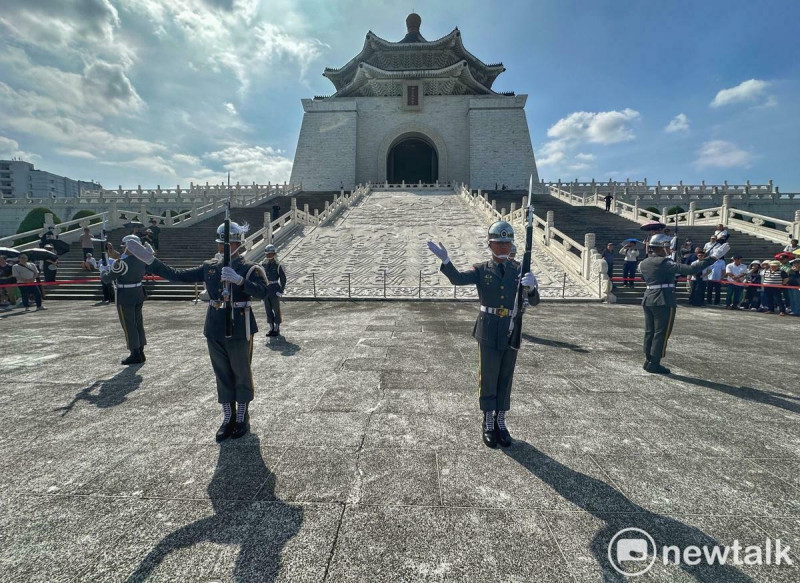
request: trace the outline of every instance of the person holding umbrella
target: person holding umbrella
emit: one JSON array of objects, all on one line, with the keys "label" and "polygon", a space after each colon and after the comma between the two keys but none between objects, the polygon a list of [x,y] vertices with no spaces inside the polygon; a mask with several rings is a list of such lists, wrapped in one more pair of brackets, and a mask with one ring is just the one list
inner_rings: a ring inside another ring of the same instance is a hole
[{"label": "person holding umbrella", "polygon": [[644,351],[645,357],[644,370],[653,374],[669,374],[670,370],[660,364],[666,353],[667,342],[672,331],[677,305],[675,294],[675,278],[679,275],[689,275],[709,265],[724,255],[729,248],[727,243],[712,250],[712,256],[689,265],[682,265],[674,262],[667,256],[671,243],[671,236],[663,234],[652,235],[649,242],[652,255],[642,261],[639,269],[647,285],[642,304],[645,317]]},{"label": "person holding umbrella", "polygon": [[[43,270],[45,283],[50,283],[55,282],[58,268],[58,256],[50,258],[45,258],[43,261]],[[44,246],[44,248],[55,253],[54,246],[49,243]]]}]

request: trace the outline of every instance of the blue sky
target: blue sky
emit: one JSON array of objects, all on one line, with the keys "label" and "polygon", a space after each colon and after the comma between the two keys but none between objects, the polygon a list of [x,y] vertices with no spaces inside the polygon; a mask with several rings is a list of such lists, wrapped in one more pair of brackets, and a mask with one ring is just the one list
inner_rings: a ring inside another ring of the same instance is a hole
[{"label": "blue sky", "polygon": [[75,178],[100,180],[107,188],[164,185],[222,180],[229,169],[234,180],[263,182],[288,180],[302,116],[301,98],[333,93],[333,85],[320,74],[325,66],[340,67],[359,52],[368,30],[395,42],[405,36],[405,16],[414,8],[422,17],[421,33],[430,41],[459,27],[468,50],[487,63],[502,61],[508,70],[495,81],[494,89],[528,94],[527,117],[541,177],[550,180],[627,178],[661,182],[763,183],[772,178],[783,192],[800,192],[800,34],[800,1],[569,1],[563,0],[426,2],[273,0],[0,0],[0,159],[18,155],[45,169]]}]

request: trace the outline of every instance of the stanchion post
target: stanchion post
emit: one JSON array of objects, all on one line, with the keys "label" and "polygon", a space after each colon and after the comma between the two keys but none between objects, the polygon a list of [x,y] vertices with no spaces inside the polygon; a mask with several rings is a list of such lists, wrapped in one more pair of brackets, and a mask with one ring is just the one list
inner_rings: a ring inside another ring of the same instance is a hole
[{"label": "stanchion post", "polygon": [[313,271],[312,274],[312,289],[313,297],[316,298],[316,294],[315,275]]},{"label": "stanchion post", "polygon": [[562,293],[562,299],[565,298],[565,291],[567,278],[567,274],[565,271],[563,276]]},{"label": "stanchion post", "polygon": [[351,298],[351,276],[350,272],[347,273],[348,279],[348,298]]},{"label": "stanchion post", "polygon": [[383,297],[386,298],[386,270],[383,270]]},{"label": "stanchion post", "polygon": [[419,279],[418,294],[418,298],[421,298],[421,294],[422,274],[422,270],[420,270],[419,273]]}]

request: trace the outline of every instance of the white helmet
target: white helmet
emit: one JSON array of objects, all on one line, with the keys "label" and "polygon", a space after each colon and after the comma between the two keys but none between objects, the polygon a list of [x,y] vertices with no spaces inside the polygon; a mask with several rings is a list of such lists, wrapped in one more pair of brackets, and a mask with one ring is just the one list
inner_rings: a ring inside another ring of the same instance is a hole
[{"label": "white helmet", "polygon": [[671,244],[671,238],[669,235],[661,234],[655,234],[650,238],[649,243],[650,248],[670,248]]},{"label": "white helmet", "polygon": [[[241,243],[245,241],[245,236],[249,229],[247,224],[240,225],[232,221],[230,223],[230,242],[237,242]],[[219,243],[224,243],[224,223],[218,226],[216,242]]]}]

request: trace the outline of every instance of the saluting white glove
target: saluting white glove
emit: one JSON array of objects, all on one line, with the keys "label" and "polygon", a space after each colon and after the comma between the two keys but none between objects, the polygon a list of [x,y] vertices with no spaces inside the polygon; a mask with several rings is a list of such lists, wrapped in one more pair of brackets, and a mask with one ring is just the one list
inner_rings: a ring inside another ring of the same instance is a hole
[{"label": "saluting white glove", "polygon": [[233,268],[229,266],[222,267],[221,278],[224,281],[230,282],[236,285],[241,285],[244,281],[244,277],[238,274]]},{"label": "saluting white glove", "polygon": [[450,261],[449,259],[448,252],[444,246],[440,241],[438,246],[434,243],[428,240],[427,245],[430,251],[442,261],[442,263],[447,263]]},{"label": "saluting white glove", "polygon": [[532,272],[528,272],[523,276],[521,281],[521,285],[531,288],[535,288],[538,286],[538,282]]},{"label": "saluting white glove", "polygon": [[281,297],[283,296],[282,292],[276,292],[276,296],[280,298]]},{"label": "saluting white glove", "polygon": [[153,250],[149,246],[145,247],[135,240],[131,239],[125,243],[126,254],[133,256],[142,261],[148,265],[152,264],[154,260],[154,255]]},{"label": "saluting white glove", "polygon": [[726,243],[720,245],[711,250],[710,253],[711,257],[718,259],[726,255],[730,249],[730,245],[726,242]]}]

